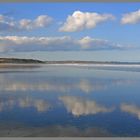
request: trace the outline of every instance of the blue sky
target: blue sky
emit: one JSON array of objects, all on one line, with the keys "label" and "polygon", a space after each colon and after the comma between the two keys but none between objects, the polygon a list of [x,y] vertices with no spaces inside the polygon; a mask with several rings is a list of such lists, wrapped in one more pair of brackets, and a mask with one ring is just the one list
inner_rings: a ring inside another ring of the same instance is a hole
[{"label": "blue sky", "polygon": [[[140,61],[140,55],[139,57],[140,47],[139,37],[140,35],[140,3],[75,3],[56,3],[6,3],[0,4],[0,57],[26,57],[47,60],[67,60],[71,59],[82,60],[92,60],[125,61]],[[79,14],[81,16],[79,21],[77,21]]]}]

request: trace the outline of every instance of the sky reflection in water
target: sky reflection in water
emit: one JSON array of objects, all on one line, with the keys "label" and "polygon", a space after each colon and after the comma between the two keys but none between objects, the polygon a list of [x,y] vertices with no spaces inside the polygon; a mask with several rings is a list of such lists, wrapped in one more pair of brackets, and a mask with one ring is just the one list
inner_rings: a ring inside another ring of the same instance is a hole
[{"label": "sky reflection in water", "polygon": [[[107,70],[102,70],[83,68],[51,66],[45,66],[29,71],[20,70],[13,73],[14,69],[10,69],[5,73],[0,71],[0,118],[1,128],[0,136],[71,136],[140,136],[140,107],[139,97],[140,72]],[[16,125],[18,129],[15,128]]]}]

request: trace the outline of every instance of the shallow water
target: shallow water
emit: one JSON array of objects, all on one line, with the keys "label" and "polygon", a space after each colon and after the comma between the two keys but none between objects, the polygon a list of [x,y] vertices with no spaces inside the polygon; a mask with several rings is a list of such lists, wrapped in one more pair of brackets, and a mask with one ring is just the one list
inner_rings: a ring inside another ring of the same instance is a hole
[{"label": "shallow water", "polygon": [[17,69],[13,68],[1,68],[0,71],[0,136],[140,136],[140,85],[140,77],[139,68],[127,69],[129,68],[107,68],[66,66],[61,66],[41,65],[43,66],[31,68],[23,67]]}]

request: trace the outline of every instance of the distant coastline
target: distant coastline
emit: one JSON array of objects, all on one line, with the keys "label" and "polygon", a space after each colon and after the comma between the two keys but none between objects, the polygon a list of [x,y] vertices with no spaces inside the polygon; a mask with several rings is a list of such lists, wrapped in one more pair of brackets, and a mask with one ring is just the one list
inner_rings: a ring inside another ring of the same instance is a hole
[{"label": "distant coastline", "polygon": [[12,58],[0,58],[0,64],[81,64],[79,65],[86,64],[93,64],[108,65],[113,65],[111,64],[116,65],[140,65],[140,62],[126,62],[110,61],[82,61],[78,60],[80,61],[75,60],[77,61],[72,60],[60,61],[44,61],[33,59],[28,59]]}]

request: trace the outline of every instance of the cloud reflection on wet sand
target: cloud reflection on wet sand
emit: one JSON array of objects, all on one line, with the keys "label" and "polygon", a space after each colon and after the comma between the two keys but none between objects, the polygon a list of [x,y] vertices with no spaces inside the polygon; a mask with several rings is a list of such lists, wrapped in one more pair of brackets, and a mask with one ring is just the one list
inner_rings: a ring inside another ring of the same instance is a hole
[{"label": "cloud reflection on wet sand", "polygon": [[123,103],[123,105],[122,103],[120,107],[123,112],[126,112],[133,115],[137,116],[137,117],[140,121],[140,107],[137,106],[133,104],[129,104]]},{"label": "cloud reflection on wet sand", "polygon": [[28,108],[32,107],[36,109],[37,112],[44,112],[49,110],[51,106],[49,103],[42,99],[35,99],[27,97],[23,97],[25,98],[17,98],[17,99],[15,98],[3,100],[0,100],[0,112],[7,110],[13,109],[15,107],[24,108]]},{"label": "cloud reflection on wet sand", "polygon": [[87,115],[101,113],[106,113],[111,112],[115,109],[111,107],[111,108],[104,107],[103,105],[100,105],[95,102],[96,101],[82,99],[77,97],[71,96],[63,96],[59,98],[64,104],[65,108],[66,106],[67,111],[71,113],[75,116]]},{"label": "cloud reflection on wet sand", "polygon": [[[85,78],[78,79],[66,78],[58,79],[58,80],[51,78],[53,79],[44,78],[43,80],[41,77],[37,77],[35,76],[30,78],[30,80],[29,81],[29,77],[25,75],[23,78],[23,76],[19,77],[18,76],[16,77],[12,76],[12,77],[4,75],[5,76],[0,75],[0,91],[8,91],[12,93],[13,93],[16,91],[52,91],[60,93],[70,92],[73,90],[79,90],[83,93],[90,93],[92,92],[105,90],[111,87],[111,86],[130,85],[131,85],[137,82],[138,81],[130,80],[117,79],[115,80],[99,80],[92,78],[91,79]],[[3,93],[1,92],[0,92],[1,95]]]}]

